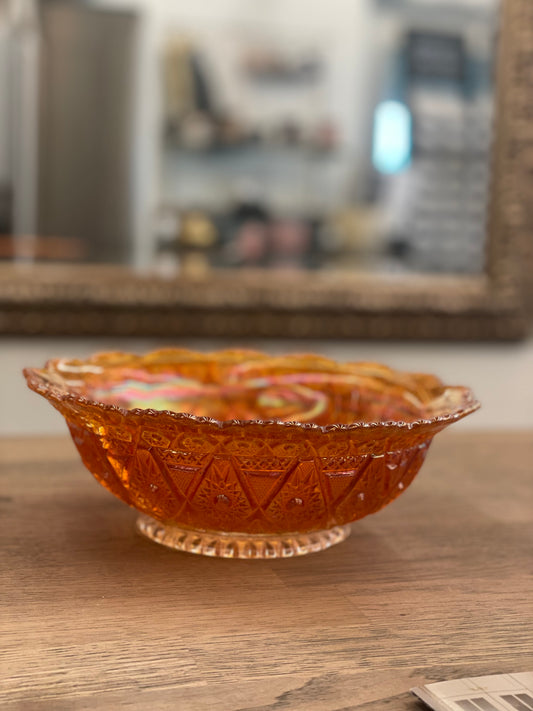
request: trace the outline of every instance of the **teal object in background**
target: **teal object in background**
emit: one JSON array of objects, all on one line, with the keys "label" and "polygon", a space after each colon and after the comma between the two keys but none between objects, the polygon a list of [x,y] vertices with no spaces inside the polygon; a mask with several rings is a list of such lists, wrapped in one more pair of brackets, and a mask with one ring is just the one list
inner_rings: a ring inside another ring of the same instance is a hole
[{"label": "teal object in background", "polygon": [[375,110],[372,155],[372,162],[377,171],[386,174],[395,174],[410,166],[412,147],[412,121],[410,112],[406,105],[397,101],[386,101],[379,104]]}]

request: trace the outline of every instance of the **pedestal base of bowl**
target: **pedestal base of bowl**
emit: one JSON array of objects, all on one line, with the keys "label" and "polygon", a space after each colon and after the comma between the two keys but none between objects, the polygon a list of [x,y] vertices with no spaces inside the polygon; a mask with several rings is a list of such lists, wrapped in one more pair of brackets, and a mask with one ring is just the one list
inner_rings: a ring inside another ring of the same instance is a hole
[{"label": "pedestal base of bowl", "polygon": [[176,550],[213,557],[252,559],[266,559],[285,558],[304,555],[324,550],[345,540],[350,533],[350,525],[337,526],[330,529],[306,533],[264,534],[231,533],[188,529],[162,523],[146,515],[139,515],[136,524],[137,530],[152,541]]}]

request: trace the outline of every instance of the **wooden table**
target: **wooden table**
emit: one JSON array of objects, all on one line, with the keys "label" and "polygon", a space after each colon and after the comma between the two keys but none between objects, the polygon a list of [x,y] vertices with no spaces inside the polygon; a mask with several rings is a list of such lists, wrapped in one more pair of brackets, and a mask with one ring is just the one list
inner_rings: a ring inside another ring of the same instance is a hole
[{"label": "wooden table", "polygon": [[0,441],[2,554],[0,646],[1,708],[57,711],[133,709],[203,711],[378,711],[420,709],[407,690],[415,685],[462,676],[533,670],[533,432],[470,434],[466,430],[438,435],[421,473],[408,492],[382,512],[355,524],[350,539],[328,551],[302,558],[270,562],[217,560],[169,551],[134,534],[135,513],[103,490],[81,466],[72,442],[62,439]]}]

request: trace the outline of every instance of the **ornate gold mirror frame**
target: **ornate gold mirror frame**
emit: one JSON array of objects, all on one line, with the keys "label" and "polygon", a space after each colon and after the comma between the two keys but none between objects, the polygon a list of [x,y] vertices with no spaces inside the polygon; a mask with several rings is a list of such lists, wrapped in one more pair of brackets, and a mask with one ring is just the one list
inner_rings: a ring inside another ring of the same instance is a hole
[{"label": "ornate gold mirror frame", "polygon": [[67,266],[0,263],[0,333],[13,334],[258,337],[498,339],[519,339],[527,332],[526,288],[531,261],[531,232],[533,228],[533,2],[529,0],[502,0],[495,95],[496,106],[490,208],[487,217],[487,254],[485,274],[477,276],[379,276],[324,273],[285,275],[267,271],[215,271],[202,278],[179,276],[171,280],[137,274],[126,267],[99,265]]}]

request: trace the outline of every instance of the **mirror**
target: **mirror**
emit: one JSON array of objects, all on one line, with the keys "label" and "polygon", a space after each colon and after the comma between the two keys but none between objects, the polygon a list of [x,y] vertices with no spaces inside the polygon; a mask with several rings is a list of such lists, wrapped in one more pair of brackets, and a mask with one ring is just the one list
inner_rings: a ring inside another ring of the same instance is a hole
[{"label": "mirror", "polygon": [[212,263],[218,267],[247,267],[393,272],[482,273],[484,266],[485,222],[494,100],[493,84],[497,3],[492,1],[469,3],[320,1],[309,14],[307,2],[280,0],[268,5],[247,2],[217,3],[218,19],[204,5],[197,15],[176,9],[175,30],[166,29],[163,63],[163,129],[155,251],[161,255],[165,248],[198,240],[212,243]]},{"label": "mirror", "polygon": [[[56,317],[56,329],[120,329],[120,309],[128,309],[129,332],[158,334],[230,330],[259,335],[291,335],[359,335],[421,335],[439,308],[453,324],[425,335],[473,338],[470,326],[454,333],[453,317],[485,310],[507,255],[500,252],[495,205],[498,129],[495,119],[505,42],[499,36],[503,9],[499,0],[316,0],[312,13],[304,0],[213,0],[192,4],[139,1],[133,5],[114,0],[81,3],[4,0],[0,15],[0,68],[0,288],[11,288],[5,324],[23,307],[31,331],[61,306],[71,321]],[[507,330],[500,325],[499,335],[515,338],[523,327],[507,292]],[[49,307],[47,315],[35,310],[36,287]],[[391,329],[386,320],[397,309],[405,320]],[[107,328],[99,313],[108,310]],[[419,320],[426,306],[426,326]]]}]

